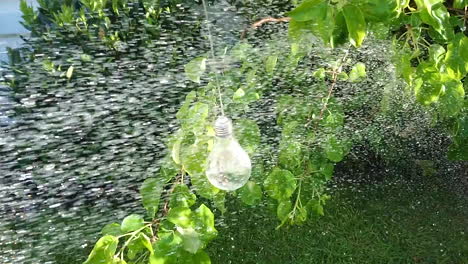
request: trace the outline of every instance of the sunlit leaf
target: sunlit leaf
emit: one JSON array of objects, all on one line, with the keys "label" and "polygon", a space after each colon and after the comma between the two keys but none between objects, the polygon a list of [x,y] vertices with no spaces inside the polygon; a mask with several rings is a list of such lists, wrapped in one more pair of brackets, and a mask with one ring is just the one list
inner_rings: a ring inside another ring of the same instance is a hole
[{"label": "sunlit leaf", "polygon": [[193,82],[200,83],[200,79],[202,75],[205,71],[206,69],[206,58],[204,57],[199,57],[194,59],[185,65],[185,71],[187,78],[193,81]]},{"label": "sunlit leaf", "polygon": [[447,66],[447,71],[452,77],[456,79],[460,79],[467,74],[468,70],[468,38],[461,33],[458,33],[455,37],[447,46],[447,52],[445,58],[445,62]]},{"label": "sunlit leaf", "polygon": [[171,208],[178,207],[187,207],[187,208],[195,204],[196,200],[196,195],[192,193],[187,185],[183,184],[176,184],[174,187],[171,197],[169,205]]},{"label": "sunlit leaf", "polygon": [[100,238],[96,243],[93,249],[84,264],[99,264],[112,263],[118,244],[118,240],[115,236],[107,235]]},{"label": "sunlit leaf", "polygon": [[176,235],[178,235],[182,240],[183,249],[193,254],[197,252],[203,245],[200,234],[197,232],[191,227],[186,228],[182,228],[178,227]]},{"label": "sunlit leaf", "polygon": [[121,230],[126,233],[129,232],[131,232],[139,229],[143,227],[144,225],[144,220],[142,216],[135,214],[131,214],[123,219],[121,226]]},{"label": "sunlit leaf", "polygon": [[167,216],[168,221],[169,221],[174,224],[181,227],[189,227],[192,223],[192,212],[189,208],[185,207],[174,207],[176,208],[171,208],[168,213]]},{"label": "sunlit leaf", "polygon": [[350,41],[352,45],[356,47],[360,47],[365,37],[367,32],[366,22],[363,14],[361,10],[357,7],[351,4],[348,4],[343,7],[343,12],[346,22],[348,32]]},{"label": "sunlit leaf", "polygon": [[297,7],[291,11],[287,13],[287,15],[297,21],[306,21],[315,19],[319,13],[319,12],[316,7],[320,4],[324,2],[324,0],[305,0]]},{"label": "sunlit leaf", "polygon": [[199,208],[194,211],[194,225],[195,231],[196,231],[201,234],[201,240],[205,242],[206,243],[208,242],[217,236],[218,232],[215,228],[214,223],[214,216],[210,209],[203,204],[199,207]]},{"label": "sunlit leaf", "polygon": [[116,223],[110,223],[112,224],[108,224],[101,230],[101,234],[103,235],[107,235],[118,236],[123,234],[120,224]]},{"label": "sunlit leaf", "polygon": [[451,117],[455,116],[460,112],[463,107],[465,95],[465,91],[461,82],[457,80],[447,80],[444,82],[443,91],[438,102],[438,107],[439,111],[443,116],[447,117]]},{"label": "sunlit leaf", "polygon": [[157,178],[147,178],[142,184],[140,188],[140,194],[142,198],[142,203],[147,211],[149,218],[153,218],[158,210],[160,198],[163,190],[163,184],[161,180]]},{"label": "sunlit leaf", "polygon": [[366,67],[364,63],[358,62],[360,63],[356,63],[352,68],[349,74],[349,78],[348,80],[352,82],[356,82],[360,80],[361,80],[367,76],[366,71]]}]

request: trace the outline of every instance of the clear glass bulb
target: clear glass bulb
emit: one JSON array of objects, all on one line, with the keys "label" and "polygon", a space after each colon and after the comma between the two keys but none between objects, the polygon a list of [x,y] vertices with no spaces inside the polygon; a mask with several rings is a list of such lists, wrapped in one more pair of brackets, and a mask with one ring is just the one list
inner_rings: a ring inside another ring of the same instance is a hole
[{"label": "clear glass bulb", "polygon": [[222,116],[216,120],[214,128],[215,128],[216,136],[212,150],[208,158],[208,163],[206,173],[208,179],[212,185],[222,190],[232,191],[244,186],[250,177],[251,171],[251,162],[249,157],[245,150],[241,147],[237,141],[233,136],[232,131],[232,124],[229,118]]}]

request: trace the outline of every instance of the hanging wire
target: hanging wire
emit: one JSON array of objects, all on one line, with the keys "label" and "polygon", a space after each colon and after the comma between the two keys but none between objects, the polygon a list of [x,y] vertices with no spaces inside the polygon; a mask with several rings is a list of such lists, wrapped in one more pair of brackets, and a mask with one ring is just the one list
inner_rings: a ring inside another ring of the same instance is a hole
[{"label": "hanging wire", "polygon": [[[205,0],[202,0],[203,8],[204,8],[205,18],[207,25],[208,36],[210,47],[211,58],[214,62],[215,58],[214,46],[211,32],[211,27],[208,14],[207,7]],[[224,107],[222,99],[222,95],[217,74],[215,70],[215,78],[217,91],[219,99],[221,114],[222,116],[226,115],[224,113]]]}]

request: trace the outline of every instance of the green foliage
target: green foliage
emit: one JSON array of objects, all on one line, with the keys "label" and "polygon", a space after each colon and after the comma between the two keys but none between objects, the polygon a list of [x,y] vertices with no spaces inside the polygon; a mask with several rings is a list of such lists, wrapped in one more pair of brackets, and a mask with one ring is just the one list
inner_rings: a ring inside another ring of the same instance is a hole
[{"label": "green foliage", "polygon": [[163,185],[160,179],[154,178],[149,178],[145,180],[140,188],[140,192],[142,199],[142,203],[147,211],[149,217],[152,218],[155,216],[159,207],[159,202],[163,189]]},{"label": "green foliage", "polygon": [[[328,1],[322,0],[305,0],[287,14],[292,19],[289,23],[290,54],[256,47],[244,41],[224,51],[222,75],[218,72],[216,58],[196,57],[185,65],[186,78],[200,86],[187,94],[176,115],[180,128],[167,139],[168,153],[162,162],[158,174],[144,181],[140,189],[142,203],[148,213],[146,217],[130,213],[120,224],[114,223],[106,225],[102,231],[103,237],[98,240],[86,263],[210,263],[210,257],[203,251],[218,234],[214,226],[214,214],[201,200],[210,200],[221,213],[226,211],[225,200],[231,197],[211,185],[205,176],[205,168],[214,137],[213,121],[221,113],[218,98],[222,99],[226,113],[234,118],[235,135],[250,156],[268,151],[270,146],[262,145],[260,127],[252,120],[238,117],[248,113],[254,103],[273,86],[276,75],[291,77],[290,91],[280,91],[276,101],[276,121],[281,130],[277,149],[266,159],[271,167],[261,168],[255,164],[252,179],[234,196],[250,207],[259,204],[264,200],[275,208],[276,215],[280,221],[278,228],[286,224],[304,224],[308,218],[325,215],[324,207],[330,196],[326,195],[325,184],[333,178],[335,165],[346,157],[353,143],[346,128],[348,109],[344,109],[336,89],[342,82],[356,83],[367,78],[366,65],[348,58],[348,50],[336,60],[305,69],[301,62],[312,49],[312,40],[321,39],[325,46],[337,47],[348,42],[356,48],[362,47],[369,32],[381,32],[383,37],[393,34],[394,62],[397,73],[407,84],[407,88],[420,104],[434,109],[434,120],[452,125],[451,136],[453,141],[447,156],[455,160],[467,160],[468,128],[465,92],[468,69],[468,39],[463,18],[450,11],[454,8],[466,8],[465,0],[456,0],[451,7],[448,2],[423,0],[411,1],[373,0]],[[127,31],[117,31],[112,26],[120,19],[134,16],[127,1],[84,0],[67,3],[39,1],[46,24],[37,21],[38,14],[22,0],[20,4],[25,27],[34,29],[31,34],[51,39],[57,34],[72,43],[79,43],[85,52],[80,57],[80,63],[87,63],[93,60],[93,51],[85,47],[90,39],[97,39],[118,57],[126,42],[138,38],[133,34],[140,29],[157,40],[161,13],[176,7],[179,1],[171,1],[166,5],[159,3],[164,1],[138,1],[137,7],[142,9],[139,19],[131,22]],[[72,64],[57,65],[46,57],[37,61],[49,76],[58,75],[70,82],[81,74]],[[302,75],[314,77],[314,86],[302,85]],[[224,58],[234,63],[224,66]],[[283,47],[284,43],[271,44]],[[205,198],[197,200],[197,195]],[[143,42],[137,45],[150,45]]]},{"label": "green foliage", "polygon": [[93,249],[88,258],[83,264],[93,264],[110,263],[114,263],[114,257],[117,247],[119,241],[116,237],[109,235],[105,235],[97,241]]}]

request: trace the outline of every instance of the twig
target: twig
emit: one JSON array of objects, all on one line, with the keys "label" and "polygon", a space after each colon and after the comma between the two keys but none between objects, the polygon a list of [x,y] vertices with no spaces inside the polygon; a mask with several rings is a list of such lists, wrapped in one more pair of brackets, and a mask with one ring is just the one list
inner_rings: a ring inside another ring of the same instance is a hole
[{"label": "twig", "polygon": [[320,120],[322,120],[325,110],[327,110],[328,102],[336,85],[338,76],[342,71],[342,68],[345,61],[349,54],[349,50],[346,50],[345,54],[341,60],[339,65],[337,69],[332,71],[332,82],[328,90],[328,93],[318,118],[316,124],[315,122],[315,127],[317,127]]},{"label": "twig", "polygon": [[241,34],[241,35],[240,39],[244,39],[248,30],[251,29],[255,30],[256,29],[266,23],[271,22],[276,22],[274,23],[283,22],[288,22],[292,19],[289,17],[276,18],[270,17],[266,17],[250,25],[250,27],[245,29]]}]

